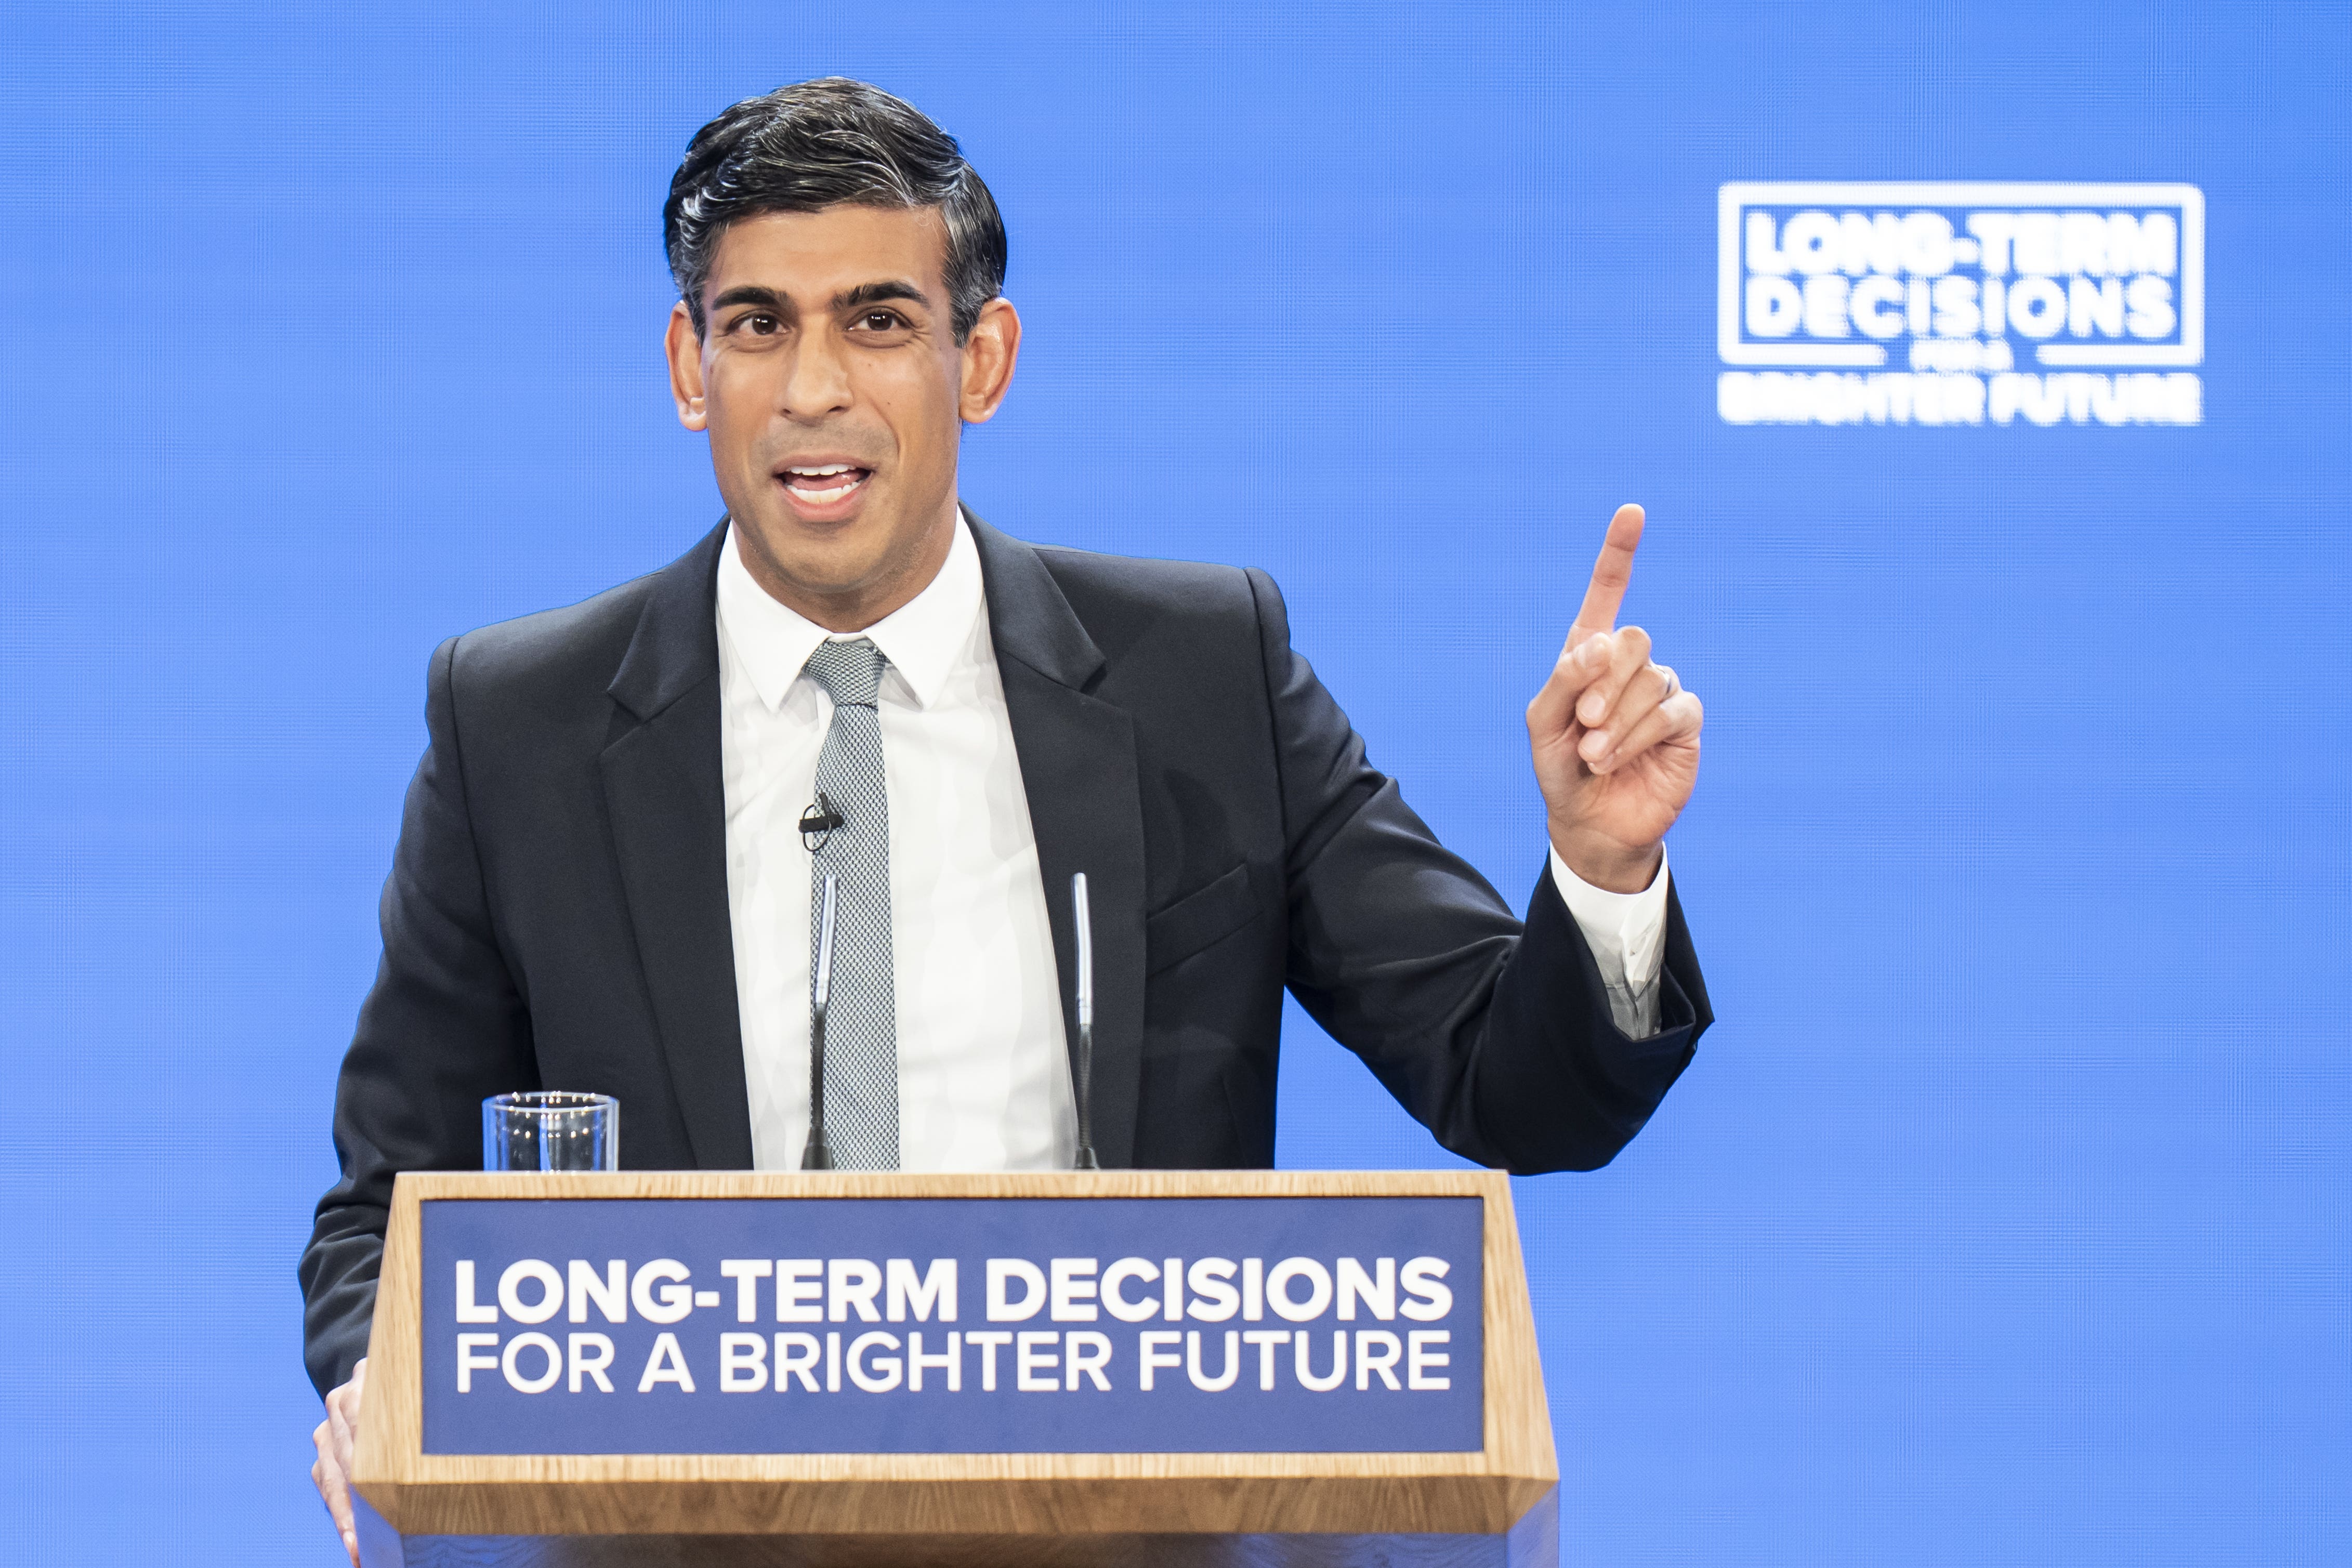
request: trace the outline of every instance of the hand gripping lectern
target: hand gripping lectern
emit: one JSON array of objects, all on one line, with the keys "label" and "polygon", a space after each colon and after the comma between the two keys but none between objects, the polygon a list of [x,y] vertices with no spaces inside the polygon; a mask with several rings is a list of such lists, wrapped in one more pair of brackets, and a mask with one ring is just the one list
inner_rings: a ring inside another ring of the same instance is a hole
[{"label": "hand gripping lectern", "polygon": [[949,1176],[858,1173],[408,1174],[398,1178],[373,1323],[368,1387],[354,1472],[364,1568],[457,1565],[1550,1565],[1557,1560],[1556,1462],[1507,1178],[1495,1173],[1074,1173]]}]

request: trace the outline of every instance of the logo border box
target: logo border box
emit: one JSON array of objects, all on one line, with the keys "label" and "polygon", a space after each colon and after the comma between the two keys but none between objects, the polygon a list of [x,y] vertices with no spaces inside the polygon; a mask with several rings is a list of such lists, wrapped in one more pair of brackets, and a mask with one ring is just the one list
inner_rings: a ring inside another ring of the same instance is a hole
[{"label": "logo border box", "polygon": [[2183,367],[2201,365],[2204,352],[2204,195],[2200,186],[2172,183],[1967,182],[1743,182],[1724,183],[1718,191],[1718,353],[1727,366],[1882,368],[1888,351],[1879,344],[1748,344],[1739,340],[1740,214],[1748,204],[1947,207],[2178,205],[2181,213],[2180,340],[2178,344],[2040,345],[2035,357],[2045,367]]}]

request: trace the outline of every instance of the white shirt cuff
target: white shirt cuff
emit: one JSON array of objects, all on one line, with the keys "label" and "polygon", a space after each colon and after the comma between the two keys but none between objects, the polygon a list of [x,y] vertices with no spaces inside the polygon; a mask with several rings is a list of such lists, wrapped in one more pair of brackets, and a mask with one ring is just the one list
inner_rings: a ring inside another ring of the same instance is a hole
[{"label": "white shirt cuff", "polygon": [[1656,1032],[1670,868],[1663,853],[1660,866],[1649,887],[1634,894],[1620,894],[1591,884],[1574,873],[1554,848],[1549,862],[1553,881],[1594,956],[1610,1000],[1613,1022],[1628,1037],[1642,1038]]}]

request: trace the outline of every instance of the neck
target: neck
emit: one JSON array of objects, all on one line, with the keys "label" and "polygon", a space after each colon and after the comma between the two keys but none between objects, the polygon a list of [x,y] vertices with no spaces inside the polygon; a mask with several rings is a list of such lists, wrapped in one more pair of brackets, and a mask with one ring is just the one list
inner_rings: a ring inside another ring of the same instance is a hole
[{"label": "neck", "polygon": [[735,531],[741,559],[751,578],[772,598],[828,632],[844,634],[862,631],[888,617],[920,594],[935,579],[946,561],[961,516],[956,498],[950,494],[941,514],[907,558],[874,580],[852,589],[834,591],[814,588],[789,578],[763,548],[755,532],[738,526]]}]

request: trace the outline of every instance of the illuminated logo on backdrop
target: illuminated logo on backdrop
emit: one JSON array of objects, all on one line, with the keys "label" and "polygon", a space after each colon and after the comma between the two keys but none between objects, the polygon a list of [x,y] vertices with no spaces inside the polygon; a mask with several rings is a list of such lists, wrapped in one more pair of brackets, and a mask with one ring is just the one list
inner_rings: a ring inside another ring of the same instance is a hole
[{"label": "illuminated logo on backdrop", "polygon": [[1727,423],[1910,423],[1934,425],[2189,425],[2201,422],[2204,340],[2203,196],[2195,186],[2155,183],[1737,183],[1720,188],[1717,409]]}]

